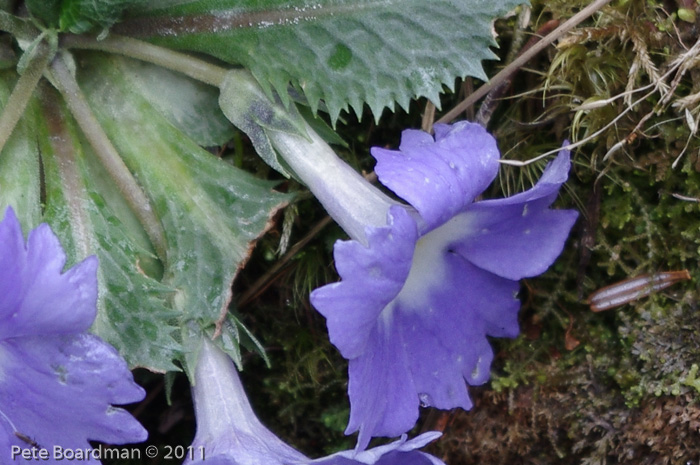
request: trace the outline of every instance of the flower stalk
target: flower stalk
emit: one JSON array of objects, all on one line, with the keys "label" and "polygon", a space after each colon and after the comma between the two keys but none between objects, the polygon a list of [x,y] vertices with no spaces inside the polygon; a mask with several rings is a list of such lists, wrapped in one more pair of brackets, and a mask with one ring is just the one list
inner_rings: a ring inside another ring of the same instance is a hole
[{"label": "flower stalk", "polygon": [[305,127],[308,137],[281,131],[270,131],[269,136],[273,146],[277,149],[294,173],[309,189],[322,204],[327,211],[346,232],[350,237],[363,243],[367,243],[365,229],[369,226],[377,227],[386,224],[387,214],[392,206],[398,204],[375,187],[350,166],[339,158],[326,142],[306,124]]}]

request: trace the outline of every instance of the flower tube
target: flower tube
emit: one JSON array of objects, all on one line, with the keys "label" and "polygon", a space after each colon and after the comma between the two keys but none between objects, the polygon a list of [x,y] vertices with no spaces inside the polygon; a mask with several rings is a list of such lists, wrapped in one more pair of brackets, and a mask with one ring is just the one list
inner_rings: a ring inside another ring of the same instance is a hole
[{"label": "flower tube", "polygon": [[376,465],[445,465],[441,460],[416,450],[438,437],[441,433],[427,433],[408,442],[405,437],[393,443],[357,453],[353,451],[344,451],[316,460],[311,460],[282,441],[264,426],[255,415],[244,391],[236,369],[231,359],[210,341],[203,338],[198,357],[193,388],[193,395],[197,424],[197,430],[186,465]]},{"label": "flower tube", "polygon": [[0,463],[22,463],[39,460],[46,463],[64,463],[57,449],[83,453],[81,460],[92,465],[100,462],[92,455],[89,440],[118,444],[145,441],[148,433],[129,413],[111,405],[132,403],[144,399],[145,391],[135,383],[126,363],[112,347],[97,337],[86,333],[96,316],[97,288],[97,258],[92,256],[63,273],[66,258],[58,240],[49,227],[43,224],[31,231],[25,244],[20,225],[12,209],[8,208],[0,225],[0,455]]},{"label": "flower tube", "polygon": [[306,137],[281,131],[269,131],[268,135],[272,143],[296,175],[319,200],[327,211],[349,236],[363,244],[367,244],[367,227],[382,227],[386,225],[387,215],[391,207],[398,204],[372,185],[351,167],[336,156],[335,152],[310,127],[306,126]]},{"label": "flower tube", "polygon": [[[578,214],[574,211],[549,209],[570,169],[569,152],[564,150],[546,168],[536,187],[505,199],[474,201],[497,176],[500,156],[494,139],[480,125],[463,122],[452,125],[435,125],[435,137],[418,130],[404,130],[399,150],[372,149],[379,181],[411,205],[400,205],[383,200],[374,202],[375,215],[362,216],[358,206],[326,209],[343,226],[357,218],[368,218],[346,230],[353,240],[336,242],[334,249],[335,264],[342,281],[316,289],[310,296],[313,306],[326,317],[331,341],[349,361],[349,393],[352,411],[346,434],[359,431],[358,448],[365,448],[372,436],[397,436],[412,428],[418,417],[419,404],[444,409],[472,407],[466,386],[486,383],[493,355],[487,337],[515,337],[519,331],[517,319],[519,280],[543,273],[559,255]],[[352,193],[373,190],[368,182],[340,174],[339,162],[329,149],[311,150],[301,137],[279,132],[268,135],[288,165],[305,181],[324,206],[351,203]],[[371,209],[371,197],[359,194],[361,210]],[[316,157],[332,158],[334,162],[316,163]],[[384,224],[378,225],[377,216],[385,215]]]}]

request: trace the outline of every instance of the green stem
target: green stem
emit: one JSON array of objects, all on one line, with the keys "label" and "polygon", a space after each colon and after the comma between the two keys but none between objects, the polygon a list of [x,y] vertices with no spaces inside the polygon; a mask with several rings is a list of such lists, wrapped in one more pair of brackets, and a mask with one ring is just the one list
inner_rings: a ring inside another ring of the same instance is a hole
[{"label": "green stem", "polygon": [[30,41],[40,33],[36,28],[27,21],[3,11],[0,11],[0,30],[8,33],[18,40],[23,40]]},{"label": "green stem", "polygon": [[29,101],[51,58],[49,48],[43,44],[39,44],[37,53],[31,60],[23,73],[19,78],[0,116],[0,153],[13,132],[17,123],[22,116]]},{"label": "green stem", "polygon": [[228,70],[194,57],[136,39],[112,35],[103,40],[98,40],[84,36],[72,35],[67,35],[62,38],[61,46],[67,48],[98,50],[123,55],[158,65],[184,74],[192,78],[219,88]]},{"label": "green stem", "polygon": [[166,264],[167,251],[165,235],[161,222],[155,215],[149,199],[134,178],[100,124],[94,115],[77,82],[60,55],[51,65],[51,75],[54,83],[63,96],[69,109],[100,160],[143,226],[157,253],[162,262]]}]

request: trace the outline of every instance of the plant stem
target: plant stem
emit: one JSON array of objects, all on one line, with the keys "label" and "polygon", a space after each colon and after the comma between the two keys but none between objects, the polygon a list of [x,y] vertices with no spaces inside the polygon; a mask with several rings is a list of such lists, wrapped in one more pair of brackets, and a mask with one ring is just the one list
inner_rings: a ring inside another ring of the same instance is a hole
[{"label": "plant stem", "polygon": [[0,116],[0,153],[12,134],[17,123],[24,113],[26,107],[44,71],[48,64],[50,58],[49,48],[42,44],[40,44],[36,55],[32,58],[24,72],[19,78]]},{"label": "plant stem", "polygon": [[3,11],[0,11],[0,31],[6,32],[13,36],[16,39],[30,41],[39,34],[39,31],[27,21]]},{"label": "plant stem", "polygon": [[467,108],[472,105],[491,91],[495,87],[505,80],[529,61],[533,57],[556,40],[610,2],[612,0],[596,0],[590,4],[546,36],[536,44],[521,55],[498,73],[487,83],[483,85],[463,101],[438,120],[437,123],[446,123],[451,121]]},{"label": "plant stem", "polygon": [[161,223],[154,213],[149,199],[134,178],[94,115],[77,82],[60,55],[51,65],[51,73],[54,83],[63,96],[69,109],[103,165],[143,226],[161,261],[166,264],[167,250],[164,231]]},{"label": "plant stem", "polygon": [[111,35],[103,40],[97,40],[93,38],[75,35],[67,35],[62,37],[61,46],[67,48],[98,50],[122,55],[148,62],[182,73],[192,78],[219,88],[228,70],[197,58],[143,41],[126,37]]}]

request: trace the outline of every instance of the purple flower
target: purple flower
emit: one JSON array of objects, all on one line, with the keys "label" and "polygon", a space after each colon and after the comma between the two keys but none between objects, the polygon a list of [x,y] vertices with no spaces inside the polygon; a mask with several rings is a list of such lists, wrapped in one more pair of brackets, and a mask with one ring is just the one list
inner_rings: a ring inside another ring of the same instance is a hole
[{"label": "purple flower", "polygon": [[[84,451],[90,449],[89,439],[116,444],[145,441],[148,433],[129,413],[111,405],[131,403],[143,399],[145,392],[134,381],[126,363],[113,348],[97,337],[86,333],[96,315],[97,289],[97,257],[90,257],[63,273],[66,258],[57,238],[45,223],[29,233],[26,246],[19,223],[12,209],[8,208],[0,225],[0,443],[1,463],[25,463],[17,452],[30,448],[34,454],[45,451],[48,463],[64,463],[54,453],[54,447]],[[87,455],[85,462],[95,464],[100,462]]]},{"label": "purple flower", "polygon": [[345,451],[317,460],[311,460],[282,441],[264,426],[256,417],[245,394],[236,369],[231,359],[210,341],[203,339],[196,366],[193,393],[197,423],[197,432],[186,465],[395,465],[444,465],[442,461],[416,450],[436,438],[441,433],[427,433],[408,442],[405,437],[391,444],[362,452]]},{"label": "purple flower", "polygon": [[[371,154],[377,159],[376,172],[381,182],[411,205],[400,205],[376,195],[358,200],[360,205],[374,204],[374,215],[363,214],[346,201],[347,212],[327,208],[354,240],[336,242],[334,250],[335,264],[342,281],[315,290],[310,297],[313,304],[326,318],[331,340],[349,362],[350,419],[346,434],[359,431],[358,448],[365,448],[372,436],[397,436],[412,428],[418,417],[419,405],[441,408],[472,408],[466,385],[480,385],[488,380],[493,353],[486,336],[515,337],[518,333],[518,280],[543,273],[560,253],[578,213],[571,210],[549,210],[569,172],[569,152],[562,150],[532,189],[508,198],[474,202],[497,175],[500,156],[494,139],[480,125],[464,122],[453,125],[435,125],[435,138],[421,131],[404,130],[399,151],[374,148]],[[322,197],[312,183],[307,182],[324,206],[341,204],[336,197],[352,191],[362,195],[356,180],[334,173],[314,173],[330,186]],[[301,164],[293,157],[284,157],[298,174]],[[379,225],[376,218],[383,213],[385,220]],[[331,186],[343,184],[335,193]]]}]

